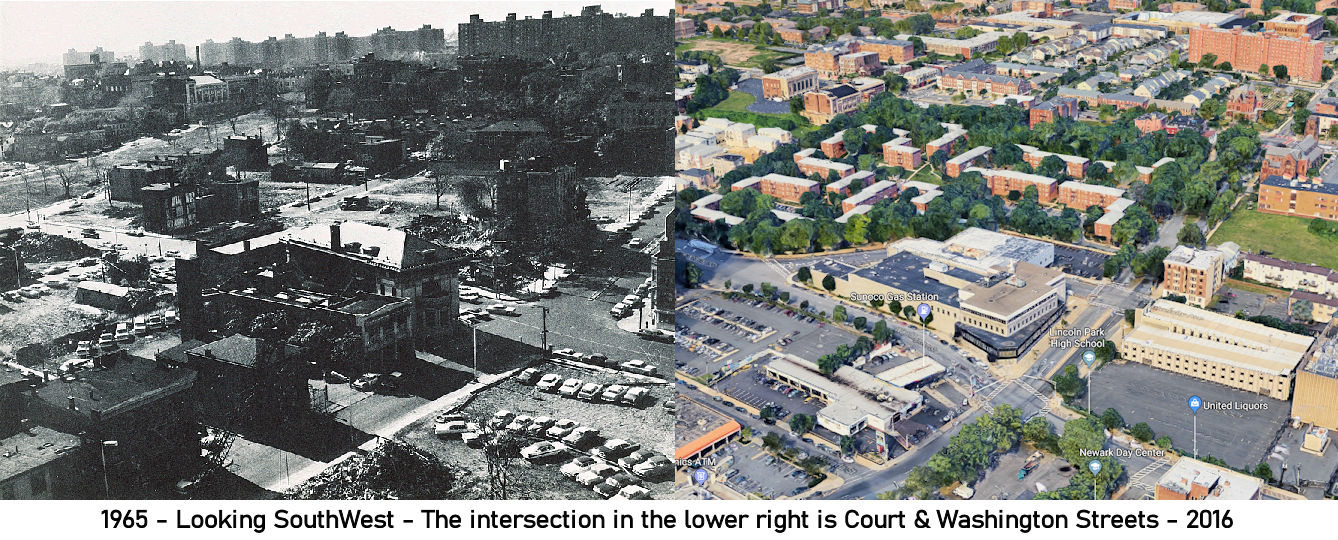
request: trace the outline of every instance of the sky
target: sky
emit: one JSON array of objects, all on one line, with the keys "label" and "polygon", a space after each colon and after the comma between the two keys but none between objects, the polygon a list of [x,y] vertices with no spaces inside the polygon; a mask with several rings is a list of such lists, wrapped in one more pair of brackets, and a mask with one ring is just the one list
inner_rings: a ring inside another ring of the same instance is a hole
[{"label": "sky", "polygon": [[18,67],[33,63],[61,64],[61,54],[71,48],[85,52],[100,46],[121,58],[125,54],[137,55],[138,47],[147,41],[159,44],[172,40],[186,45],[188,51],[208,39],[223,43],[235,36],[250,41],[260,41],[272,36],[282,38],[286,33],[303,38],[325,30],[329,35],[342,30],[352,36],[364,36],[388,25],[398,30],[416,29],[426,24],[445,29],[448,36],[473,13],[488,21],[503,20],[508,13],[539,18],[544,10],[552,10],[555,16],[578,14],[584,5],[602,5],[604,12],[636,15],[651,7],[657,15],[669,15],[673,0],[545,0],[343,1],[130,1],[20,2],[0,0],[0,67]]}]

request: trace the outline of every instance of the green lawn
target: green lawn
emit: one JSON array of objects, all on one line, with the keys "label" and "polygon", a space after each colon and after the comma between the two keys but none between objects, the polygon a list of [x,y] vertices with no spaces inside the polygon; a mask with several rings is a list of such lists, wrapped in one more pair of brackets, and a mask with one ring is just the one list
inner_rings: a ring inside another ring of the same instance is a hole
[{"label": "green lawn", "polygon": [[800,115],[792,113],[782,114],[764,114],[747,111],[746,107],[757,99],[747,92],[731,92],[726,100],[712,107],[699,111],[703,116],[725,118],[733,121],[752,124],[760,128],[767,127],[777,127],[791,131],[795,137],[800,137],[807,132],[817,128]]},{"label": "green lawn", "polygon": [[1209,240],[1213,244],[1231,241],[1240,245],[1242,249],[1253,252],[1264,250],[1272,252],[1274,257],[1295,262],[1316,264],[1324,267],[1338,269],[1338,241],[1318,236],[1307,231],[1307,226],[1310,220],[1306,218],[1267,214],[1252,210],[1238,209],[1227,221],[1223,223]]},{"label": "green lawn", "polygon": [[908,180],[927,182],[927,183],[942,185],[942,180],[941,176],[933,172],[932,167],[926,164],[914,173]]}]

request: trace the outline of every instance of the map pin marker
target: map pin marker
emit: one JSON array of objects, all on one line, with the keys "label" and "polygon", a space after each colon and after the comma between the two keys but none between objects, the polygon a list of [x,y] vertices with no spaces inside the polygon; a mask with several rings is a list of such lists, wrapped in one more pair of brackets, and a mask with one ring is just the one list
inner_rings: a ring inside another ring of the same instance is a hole
[{"label": "map pin marker", "polygon": [[1102,465],[1100,461],[1093,459],[1095,460],[1090,461],[1088,465],[1089,470],[1095,475],[1099,473],[1102,469]]},{"label": "map pin marker", "polygon": [[709,473],[704,469],[699,468],[694,472],[693,477],[696,482],[700,485],[704,485],[708,479]]},{"label": "map pin marker", "polygon": [[931,312],[930,306],[926,303],[922,303],[917,306],[917,313],[920,319],[923,321],[928,318]]},{"label": "map pin marker", "polygon": [[1191,396],[1188,401],[1188,405],[1192,412],[1197,413],[1201,407],[1202,403],[1200,396]]},{"label": "map pin marker", "polygon": [[1095,353],[1091,350],[1084,352],[1082,358],[1084,362],[1088,367],[1092,366],[1095,360]]}]

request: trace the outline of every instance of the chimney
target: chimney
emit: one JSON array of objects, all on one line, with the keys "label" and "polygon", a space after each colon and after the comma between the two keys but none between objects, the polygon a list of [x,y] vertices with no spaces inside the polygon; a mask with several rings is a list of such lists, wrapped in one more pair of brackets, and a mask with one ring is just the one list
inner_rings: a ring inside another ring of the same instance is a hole
[{"label": "chimney", "polygon": [[200,47],[198,44],[195,48],[195,59],[197,70],[202,68],[200,57],[201,59],[200,52]]},{"label": "chimney", "polygon": [[341,248],[340,222],[335,222],[330,225],[330,237],[331,249],[338,252]]}]

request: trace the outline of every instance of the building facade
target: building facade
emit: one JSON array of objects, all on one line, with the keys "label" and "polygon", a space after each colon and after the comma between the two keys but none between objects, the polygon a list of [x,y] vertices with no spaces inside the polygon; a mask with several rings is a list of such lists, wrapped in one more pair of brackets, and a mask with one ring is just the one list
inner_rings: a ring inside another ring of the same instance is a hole
[{"label": "building facade", "polygon": [[1321,77],[1324,49],[1324,42],[1305,35],[1298,37],[1289,37],[1270,31],[1259,33],[1244,32],[1241,28],[1227,29],[1209,27],[1205,25],[1189,30],[1189,62],[1198,62],[1206,53],[1215,55],[1219,64],[1223,62],[1229,63],[1236,72],[1257,72],[1262,64],[1271,69],[1275,66],[1286,66],[1290,78],[1319,82]]}]

